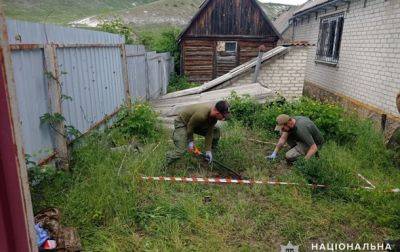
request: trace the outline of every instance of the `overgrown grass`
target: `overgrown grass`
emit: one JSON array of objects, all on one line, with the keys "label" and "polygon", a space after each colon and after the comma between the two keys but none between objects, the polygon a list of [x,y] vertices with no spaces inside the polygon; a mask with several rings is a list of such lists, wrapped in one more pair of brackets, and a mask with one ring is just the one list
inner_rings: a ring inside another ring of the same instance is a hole
[{"label": "overgrown grass", "polygon": [[[390,157],[384,148],[381,136],[366,124],[363,132],[351,143],[340,143],[330,140],[321,152],[321,158],[290,167],[281,159],[275,162],[267,162],[263,157],[274,149],[273,145],[256,143],[252,139],[274,141],[275,136],[259,126],[246,127],[237,119],[222,126],[223,135],[215,158],[250,178],[296,182],[303,184],[313,181],[327,184],[332,187],[323,191],[304,186],[273,187],[269,186],[217,186],[189,184],[170,184],[166,182],[144,182],[139,179],[140,175],[155,176],[216,176],[220,172],[215,168],[210,168],[201,161],[188,155],[172,167],[165,168],[165,154],[172,144],[169,140],[169,135],[161,131],[157,136],[140,140],[143,144],[140,152],[112,151],[115,145],[124,144],[110,138],[110,131],[93,133],[76,144],[73,153],[72,174],[56,173],[49,182],[42,183],[36,188],[42,197],[34,202],[35,211],[50,206],[60,207],[63,214],[63,224],[77,227],[85,249],[89,251],[238,251],[276,251],[289,241],[300,246],[301,250],[309,250],[311,242],[364,242],[377,243],[389,238],[400,239],[400,224],[398,220],[400,205],[399,196],[384,192],[388,188],[398,186],[400,182],[399,173],[391,163]],[[378,186],[375,192],[350,188],[344,190],[341,186],[351,186],[365,185],[355,174],[360,172]],[[132,115],[124,115],[125,121],[132,123]],[[146,125],[153,129],[158,129],[157,122]],[[204,197],[210,198],[212,202],[204,203]],[[202,146],[203,141],[198,138],[197,143]],[[136,131],[129,131],[133,138]],[[231,110],[237,111],[236,103]],[[118,131],[119,127],[111,129]]]},{"label": "overgrown grass", "polygon": [[180,76],[175,73],[174,72],[171,76],[171,78],[168,87],[168,92],[173,92],[190,88],[196,87],[200,84],[189,82],[186,76]]}]

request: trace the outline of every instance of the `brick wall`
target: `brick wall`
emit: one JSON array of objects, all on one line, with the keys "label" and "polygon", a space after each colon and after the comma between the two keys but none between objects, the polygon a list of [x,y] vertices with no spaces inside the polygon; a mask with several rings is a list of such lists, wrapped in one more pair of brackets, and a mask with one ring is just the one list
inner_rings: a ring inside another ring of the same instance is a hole
[{"label": "brick wall", "polygon": [[349,11],[347,11],[347,5],[340,7],[335,11],[319,12],[318,17],[312,14],[309,20],[307,18],[294,27],[294,40],[304,40],[317,44],[320,18],[338,12],[343,12],[345,17],[338,66],[331,66],[315,62],[316,47],[309,47],[305,80],[327,90],[342,94],[389,114],[397,116],[398,112],[396,108],[396,96],[400,89],[400,0],[368,0],[364,8],[364,0],[351,0]]},{"label": "brick wall", "polygon": [[[294,46],[289,48],[289,50],[286,54],[280,55],[264,62],[261,66],[259,76],[257,82],[277,92],[281,95],[288,99],[292,99],[300,97],[302,94],[304,82],[306,64],[308,52],[308,47],[304,46]],[[252,83],[254,68],[253,69],[233,79],[228,83],[224,83],[223,87],[230,86],[230,85],[235,86]]]}]

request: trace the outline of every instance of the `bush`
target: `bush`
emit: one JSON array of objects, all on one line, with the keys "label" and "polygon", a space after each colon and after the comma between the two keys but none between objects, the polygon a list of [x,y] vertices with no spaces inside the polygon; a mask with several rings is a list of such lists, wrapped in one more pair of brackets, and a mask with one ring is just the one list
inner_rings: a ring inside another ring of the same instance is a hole
[{"label": "bush", "polygon": [[298,115],[306,116],[313,120],[322,133],[327,143],[319,154],[321,154],[319,159],[314,158],[306,162],[300,161],[295,165],[306,177],[310,182],[315,183],[326,184],[330,186],[329,194],[335,197],[349,199],[349,195],[354,195],[353,193],[349,194],[343,187],[354,187],[359,181],[357,178],[357,172],[366,173],[371,177],[381,171],[386,174],[392,174],[395,161],[395,153],[387,149],[384,142],[384,136],[374,128],[373,122],[369,120],[363,120],[355,116],[345,113],[344,109],[335,105],[321,103],[307,98],[303,98],[298,101],[291,102],[287,102],[282,98],[268,104],[260,105],[248,96],[240,97],[233,92],[230,98],[231,108],[233,118],[245,125],[252,128],[265,130],[267,132],[272,132],[276,123],[276,118],[279,114]]},{"label": "bush", "polygon": [[256,120],[257,112],[261,109],[261,105],[257,102],[247,95],[240,97],[236,92],[232,92],[231,96],[229,97],[228,101],[230,105],[230,111],[233,118],[238,121],[242,123],[246,126],[253,127]]},{"label": "bush", "polygon": [[276,124],[276,117],[280,114],[287,114],[293,116],[305,116],[310,118],[320,130],[325,138],[333,140],[341,144],[353,141],[360,132],[360,127],[365,123],[354,116],[346,115],[343,109],[338,106],[330,104],[326,104],[306,98],[303,98],[298,101],[288,102],[282,97],[273,102],[261,105],[248,96],[239,97],[236,93],[233,93],[229,99],[231,105],[231,109],[233,117],[242,122],[244,125],[264,129],[269,131],[273,130]]},{"label": "bush", "polygon": [[134,34],[132,27],[126,24],[120,19],[114,19],[116,20],[108,21],[104,21],[100,26],[100,30],[106,32],[118,34],[124,36],[126,45],[127,44],[133,44],[134,42],[133,36]]},{"label": "bush", "polygon": [[161,31],[161,33],[157,32],[158,33],[146,31],[139,32],[139,37],[137,42],[144,45],[148,50],[153,50],[159,53],[170,52],[174,59],[175,71],[178,72],[180,63],[180,55],[179,44],[177,43],[177,39],[179,35],[181,30],[177,28],[173,27],[174,28],[166,28]]},{"label": "bush", "polygon": [[173,92],[190,88],[197,87],[198,85],[199,84],[189,82],[186,76],[180,76],[175,73],[174,72],[171,76],[171,77],[168,88],[168,92]]},{"label": "bush", "polygon": [[126,140],[128,141],[135,137],[144,142],[147,142],[155,139],[160,136],[160,130],[161,126],[156,112],[152,108],[149,104],[145,103],[136,103],[129,107],[125,107],[121,109],[120,113],[118,113],[116,121],[113,126],[110,135],[115,136],[121,141]]}]

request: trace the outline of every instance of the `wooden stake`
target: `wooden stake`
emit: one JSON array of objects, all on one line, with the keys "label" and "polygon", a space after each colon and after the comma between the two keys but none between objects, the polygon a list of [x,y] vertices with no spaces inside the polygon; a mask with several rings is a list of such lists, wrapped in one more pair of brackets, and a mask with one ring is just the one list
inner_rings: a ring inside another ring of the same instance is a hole
[{"label": "wooden stake", "polygon": [[[60,70],[58,64],[56,50],[56,46],[51,44],[46,44],[44,48],[45,64],[46,71],[48,76],[48,88],[50,111],[53,115],[57,113],[62,115],[62,87],[60,79]],[[57,123],[54,125],[55,129],[54,135],[56,147],[55,147],[57,155],[58,161],[57,166],[64,170],[69,170],[69,158],[67,144],[67,140],[64,135],[65,129],[65,122],[63,121]]]},{"label": "wooden stake", "polygon": [[134,90],[130,90],[128,71],[127,62],[125,45],[121,45],[120,47],[121,53],[121,58],[122,70],[124,86],[125,94],[125,102],[127,106],[130,106],[131,104],[131,97],[130,93]]},{"label": "wooden stake", "polygon": [[248,138],[246,138],[247,140],[258,143],[272,145],[276,145],[276,143],[262,141],[254,139]]},{"label": "wooden stake", "polygon": [[261,65],[263,53],[262,50],[260,50],[258,56],[257,62],[256,64],[255,71],[254,73],[252,82],[255,83],[256,83],[258,78]]}]

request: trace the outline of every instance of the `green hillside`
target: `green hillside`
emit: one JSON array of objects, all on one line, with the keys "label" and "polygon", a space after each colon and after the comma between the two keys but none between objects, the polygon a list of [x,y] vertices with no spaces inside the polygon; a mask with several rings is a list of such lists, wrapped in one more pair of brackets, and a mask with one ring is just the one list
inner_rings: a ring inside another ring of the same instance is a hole
[{"label": "green hillside", "polygon": [[[83,0],[4,0],[6,15],[12,18],[40,22],[60,23],[65,24],[85,18],[92,17],[86,22],[97,21],[104,18],[109,19],[115,17],[121,17],[127,23],[129,23],[136,27],[142,27],[177,26],[182,27],[186,25],[197,11],[203,0],[95,0],[91,1]],[[259,2],[260,4],[269,17],[273,20],[282,12],[289,8],[289,5]],[[76,25],[81,27],[81,24]]]},{"label": "green hillside", "polygon": [[86,0],[3,0],[6,16],[17,19],[39,22],[45,22],[66,24],[71,21],[82,18],[94,15],[105,14],[126,9],[130,9],[138,5],[155,1],[153,0],[94,0],[90,1]]}]

